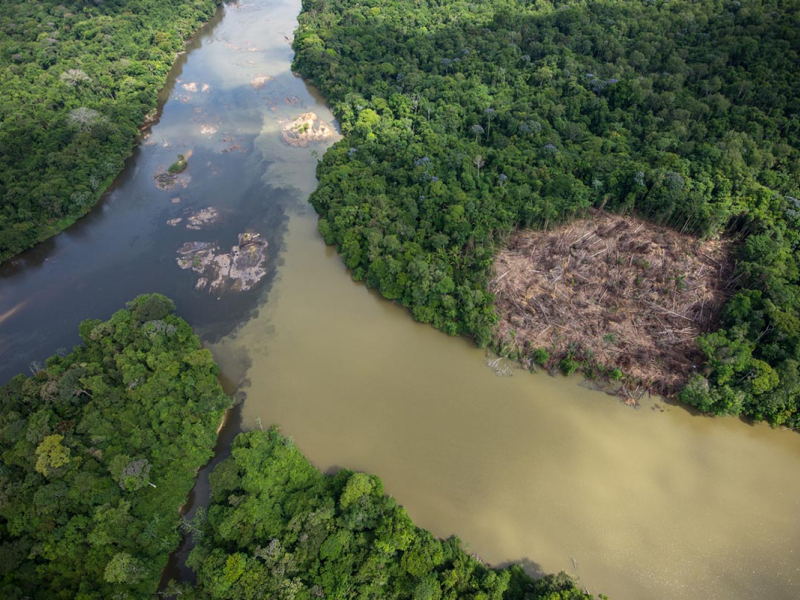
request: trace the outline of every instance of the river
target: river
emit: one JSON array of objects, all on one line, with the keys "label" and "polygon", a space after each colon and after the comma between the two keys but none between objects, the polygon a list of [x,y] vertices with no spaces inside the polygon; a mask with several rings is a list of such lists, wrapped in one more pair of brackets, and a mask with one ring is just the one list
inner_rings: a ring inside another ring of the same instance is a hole
[{"label": "river", "polygon": [[[324,471],[344,467],[376,473],[418,524],[441,536],[458,535],[470,550],[494,565],[520,560],[531,573],[567,570],[579,576],[583,586],[617,600],[753,599],[786,600],[800,598],[800,435],[735,420],[703,417],[656,399],[646,399],[636,411],[614,398],[582,387],[579,380],[489,367],[486,352],[412,321],[408,313],[351,280],[336,253],[325,246],[315,229],[316,217],[305,200],[314,186],[315,154],[325,147],[289,148],[278,140],[281,123],[311,109],[329,122],[332,117],[316,93],[290,72],[291,50],[285,38],[292,35],[300,0],[252,0],[228,6],[198,35],[175,69],[165,96],[162,116],[101,205],[73,228],[0,270],[0,374],[3,380],[59,348],[77,343],[77,325],[82,318],[103,318],[138,293],[159,291],[172,296],[214,354],[231,386],[244,400],[240,415],[245,428],[276,423]],[[269,275],[250,292],[217,296],[193,288],[197,276],[176,266],[175,251],[186,241],[214,241],[227,246],[244,230],[261,233],[269,242]],[[155,169],[192,149],[186,190],[162,192],[151,181]],[[165,223],[206,205],[219,208],[226,217],[221,224],[198,232]],[[258,75],[275,77],[259,90],[249,83]],[[242,150],[223,152],[231,135]],[[183,86],[193,82],[209,92],[187,92]],[[200,132],[209,123],[219,130],[211,135]]]}]

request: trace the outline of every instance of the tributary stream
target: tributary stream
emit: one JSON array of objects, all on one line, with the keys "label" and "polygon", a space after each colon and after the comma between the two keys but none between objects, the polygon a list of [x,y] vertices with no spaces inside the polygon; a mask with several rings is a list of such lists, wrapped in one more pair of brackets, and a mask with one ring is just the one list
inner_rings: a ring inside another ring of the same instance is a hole
[{"label": "tributary stream", "polygon": [[[344,467],[376,473],[417,523],[440,536],[459,535],[469,550],[495,566],[519,560],[533,573],[568,570],[592,593],[604,592],[616,600],[794,600],[800,595],[800,435],[734,420],[702,417],[652,398],[635,411],[614,398],[579,386],[580,381],[511,369],[503,375],[487,365],[487,355],[466,340],[448,337],[412,320],[408,313],[353,282],[333,250],[326,247],[315,229],[316,216],[305,200],[313,189],[315,162],[327,146],[289,147],[280,141],[281,125],[310,110],[330,123],[333,118],[317,94],[290,72],[292,34],[300,0],[248,0],[227,6],[197,35],[178,62],[165,92],[162,117],[139,147],[106,199],[76,226],[0,269],[0,379],[4,381],[60,348],[78,344],[77,327],[83,318],[104,318],[139,293],[158,291],[169,295],[200,334],[244,400],[242,418],[245,428],[277,424],[323,470]],[[210,242],[229,249],[243,231],[259,233],[268,241],[268,275],[250,291],[217,293],[194,289],[198,274],[178,268],[176,251],[186,242]],[[166,191],[156,188],[152,174],[191,150],[186,186]],[[195,230],[185,226],[194,210],[216,207],[221,221]]]}]

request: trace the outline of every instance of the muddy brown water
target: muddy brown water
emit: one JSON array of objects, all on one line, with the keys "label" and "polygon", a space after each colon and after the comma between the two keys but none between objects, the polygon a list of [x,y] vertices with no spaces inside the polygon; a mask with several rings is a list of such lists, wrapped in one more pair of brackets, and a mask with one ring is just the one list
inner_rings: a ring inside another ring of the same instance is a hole
[{"label": "muddy brown water", "polygon": [[[180,311],[199,331],[244,403],[223,434],[225,443],[238,428],[278,423],[317,466],[326,470],[344,467],[376,473],[418,524],[441,536],[458,535],[471,551],[494,565],[520,560],[532,573],[566,570],[579,576],[584,587],[618,600],[761,599],[788,600],[800,597],[800,435],[733,420],[694,416],[685,409],[648,398],[637,411],[574,380],[510,369],[503,377],[487,364],[488,356],[466,340],[446,336],[412,321],[408,313],[351,281],[335,252],[324,244],[315,229],[316,217],[304,200],[314,187],[315,154],[325,147],[289,148],[279,142],[280,122],[311,110],[329,121],[331,116],[318,95],[290,72],[291,51],[284,37],[291,37],[300,0],[253,0],[228,7],[199,34],[176,68],[151,145],[141,145],[106,200],[91,215],[64,234],[0,269],[0,375],[4,380],[63,346],[74,344],[80,318],[105,317],[137,293],[161,291],[175,297]],[[226,242],[244,229],[261,233],[271,243],[270,276],[252,291],[219,298],[193,290],[194,275],[177,267],[174,252],[188,240]],[[151,173],[191,148],[190,184],[177,195],[154,188]],[[198,232],[166,225],[187,207],[224,209],[227,219],[218,227]],[[205,500],[208,469],[201,472],[190,511]],[[233,134],[244,151],[223,152],[222,132]],[[209,83],[209,93],[185,93],[184,82]],[[186,547],[174,557],[170,574],[182,574]],[[276,78],[255,91],[249,81],[260,74]],[[200,127],[213,121],[220,135],[201,134]]]}]

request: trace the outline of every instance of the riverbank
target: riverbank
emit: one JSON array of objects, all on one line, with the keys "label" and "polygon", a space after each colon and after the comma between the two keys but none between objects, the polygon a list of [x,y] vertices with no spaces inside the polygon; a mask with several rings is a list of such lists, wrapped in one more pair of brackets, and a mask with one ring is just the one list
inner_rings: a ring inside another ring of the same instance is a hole
[{"label": "riverbank", "polygon": [[734,419],[712,419],[646,395],[634,411],[615,398],[586,388],[582,378],[533,374],[502,358],[502,373],[490,367],[497,358],[462,337],[451,337],[410,319],[407,311],[351,280],[338,254],[321,241],[312,210],[297,210],[290,217],[275,283],[253,317],[211,349],[223,372],[237,377],[243,394],[242,423],[245,430],[278,424],[317,468],[330,473],[342,467],[380,474],[387,490],[418,524],[442,539],[456,533],[472,551],[494,566],[523,561],[529,573],[572,572],[593,593],[603,592],[616,600],[770,599],[795,600],[800,592],[800,579],[795,558],[800,552],[800,517],[795,509],[800,483],[785,476],[800,464],[800,435]]},{"label": "riverbank", "polygon": [[[5,190],[1,215],[6,219],[0,234],[0,264],[67,229],[94,208],[114,184],[140,140],[141,133],[158,120],[163,103],[163,91],[186,47],[202,27],[221,15],[221,1],[157,3],[141,6],[134,16],[113,6],[98,6],[74,13],[48,0],[27,3],[8,2],[0,12],[0,29],[8,35],[0,47],[0,53],[12,45],[15,50],[10,63],[0,65],[4,72],[7,97],[14,97],[14,105],[8,105],[0,135],[7,159],[0,170],[0,180],[17,182],[15,187]],[[154,32],[151,45],[143,48],[130,34],[131,27]],[[46,68],[38,64],[35,52],[42,52],[36,41],[48,30]],[[82,57],[79,68],[58,58],[60,54]],[[97,45],[101,38],[109,38],[112,53],[101,52]],[[91,20],[102,19],[105,35],[98,36]],[[136,60],[116,58],[120,55],[137,56]],[[72,32],[85,30],[88,34],[78,37]],[[17,24],[26,16],[29,20],[25,26]],[[34,30],[28,30],[29,23],[39,24]],[[49,96],[58,94],[58,100],[48,101]],[[32,113],[37,124],[28,123]],[[72,110],[52,108],[66,105]]]},{"label": "riverbank", "polygon": [[[260,154],[253,149],[253,140],[264,125],[264,102],[274,102],[279,110],[267,112],[269,118],[292,119],[314,107],[285,103],[285,97],[300,97],[306,89],[301,80],[279,78],[261,91],[250,88],[251,70],[279,73],[269,52],[241,52],[227,46],[226,40],[256,39],[257,32],[243,33],[239,23],[259,13],[261,5],[226,5],[188,42],[186,54],[178,57],[158,98],[159,116],[143,142],[135,146],[131,158],[97,206],[60,235],[51,238],[0,266],[0,320],[1,382],[27,370],[30,361],[42,361],[59,348],[69,348],[79,341],[71,324],[97,316],[110,316],[117,307],[139,293],[158,291],[174,299],[205,341],[212,341],[234,329],[248,315],[271,284],[285,226],[285,205],[293,200],[286,192],[265,190]],[[203,276],[189,269],[182,271],[177,261],[183,244],[201,242],[228,256],[242,233],[265,242],[246,246],[257,250],[258,272],[248,278],[246,286],[226,277],[227,289],[198,292],[196,286]],[[154,184],[153,175],[193,150],[188,167],[182,175],[186,184],[162,191]],[[182,88],[191,82],[200,82],[194,94]],[[219,129],[212,136],[203,128],[210,123]],[[220,218],[204,219],[211,211]],[[281,37],[281,48],[290,48]]]},{"label": "riverbank", "polygon": [[[306,591],[318,598],[347,597],[436,598],[493,598],[497,600],[594,600],[593,596],[580,590],[576,581],[564,573],[532,579],[518,564],[492,570],[467,553],[458,538],[436,539],[429,532],[416,526],[402,507],[390,496],[385,495],[383,484],[378,476],[343,469],[335,473],[323,474],[304,457],[291,440],[273,429],[240,434],[234,441],[234,454],[218,468],[212,486],[213,501],[208,520],[196,525],[202,534],[189,560],[198,573],[198,595],[213,600],[280,596],[286,589]],[[257,518],[257,526],[246,525]]]},{"label": "riverbank", "polygon": [[[185,564],[197,540],[191,533],[191,522],[200,512],[207,511],[210,501],[210,484],[209,477],[218,464],[230,457],[234,438],[243,431],[241,421],[242,406],[240,397],[227,412],[222,424],[218,430],[212,458],[198,470],[194,479],[194,484],[180,512],[182,525],[180,542],[170,555],[160,575],[158,589],[161,594],[167,590],[171,581],[192,584],[196,581],[196,573]],[[222,376],[220,382],[225,392],[235,398],[237,389],[233,382]]]},{"label": "riverbank", "polygon": [[[639,217],[701,239],[736,238],[736,292],[727,300],[713,331],[668,322],[632,349],[631,370],[651,356],[665,372],[647,385],[676,386],[672,373],[688,365],[671,367],[669,358],[654,353],[653,335],[679,340],[700,332],[694,370],[678,397],[707,414],[746,417],[800,430],[800,388],[796,358],[800,352],[800,280],[795,258],[800,250],[795,232],[800,225],[800,171],[785,168],[800,161],[800,135],[790,126],[795,111],[790,102],[798,57],[786,51],[797,39],[790,6],[764,12],[757,28],[741,13],[727,13],[724,20],[709,18],[686,36],[684,11],[665,12],[646,2],[566,2],[567,12],[549,10],[526,2],[422,4],[398,1],[389,12],[341,0],[307,4],[294,40],[296,71],[313,80],[336,108],[346,140],[327,153],[317,172],[320,182],[310,201],[320,215],[319,230],[328,243],[335,244],[352,276],[411,310],[414,318],[450,334],[468,335],[483,347],[492,341],[496,316],[493,295],[487,287],[496,251],[515,229],[548,230],[582,217],[590,208]],[[709,65],[709,55],[731,56],[744,36],[756,39],[763,50],[737,72],[723,61]],[[634,65],[625,57],[635,54],[644,34],[668,48]],[[758,95],[736,92],[751,86],[786,90],[774,107],[766,108]],[[599,348],[575,348],[558,362],[567,373]],[[685,321],[677,306],[658,304],[658,293],[644,309]],[[584,40],[599,40],[616,51],[602,61]],[[575,303],[569,308],[585,323],[598,314]],[[771,156],[777,143],[785,153],[786,161],[752,160],[750,156]],[[749,137],[753,120],[775,135]],[[752,140],[752,150],[741,152],[738,139]],[[634,278],[631,295],[648,287]],[[607,28],[610,10],[621,31]],[[550,58],[564,55],[571,59],[557,67]],[[679,67],[667,56],[686,56]],[[675,273],[676,285],[690,273]],[[713,114],[714,126],[703,124]]]}]

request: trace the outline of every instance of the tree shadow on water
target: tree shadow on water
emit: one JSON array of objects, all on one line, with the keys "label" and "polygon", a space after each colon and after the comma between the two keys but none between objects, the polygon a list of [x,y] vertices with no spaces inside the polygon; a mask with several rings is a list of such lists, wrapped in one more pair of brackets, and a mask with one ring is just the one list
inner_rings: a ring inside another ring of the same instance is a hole
[{"label": "tree shadow on water", "polygon": [[522,567],[526,574],[535,579],[537,579],[547,575],[540,564],[526,557],[516,560],[503,562],[496,565],[491,565],[492,567],[498,569],[505,569],[515,565]]}]

